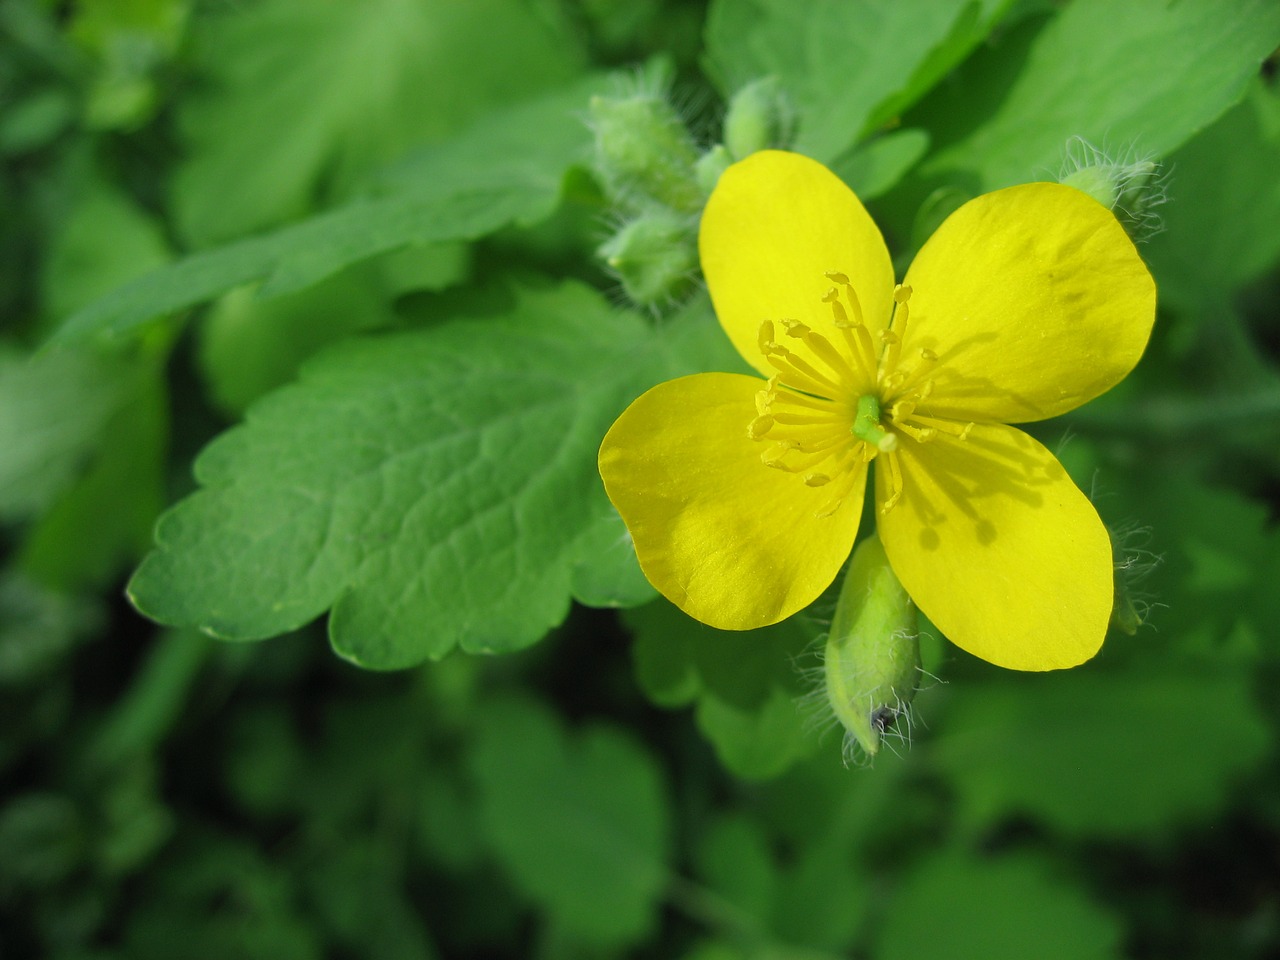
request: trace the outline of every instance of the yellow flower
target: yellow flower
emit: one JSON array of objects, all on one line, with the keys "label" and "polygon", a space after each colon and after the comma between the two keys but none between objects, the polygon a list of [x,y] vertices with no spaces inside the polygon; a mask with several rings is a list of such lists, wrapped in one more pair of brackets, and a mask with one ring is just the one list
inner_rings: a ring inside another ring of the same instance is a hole
[{"label": "yellow flower", "polygon": [[920,609],[959,647],[1000,666],[1034,671],[1072,666],[1091,658],[1103,641],[1113,602],[1111,541],[1094,508],[1046,447],[1007,423],[1037,421],[1071,410],[1119,383],[1141,358],[1155,317],[1155,285],[1123,228],[1107,208],[1075,189],[1051,182],[1015,186],[976,198],[951,215],[920,251],[899,286],[880,232],[854,194],[824,166],[800,155],[765,150],[727,169],[707,204],[699,233],[702,266],[719,320],[740,354],[767,378],[709,372],[666,382],[641,395],[618,419],[601,445],[599,465],[609,495],[625,521],[648,579],[693,618],[723,629],[748,629],[776,622],[808,605],[829,585],[850,553],[860,523],[869,464],[874,461],[877,529],[892,568]]}]

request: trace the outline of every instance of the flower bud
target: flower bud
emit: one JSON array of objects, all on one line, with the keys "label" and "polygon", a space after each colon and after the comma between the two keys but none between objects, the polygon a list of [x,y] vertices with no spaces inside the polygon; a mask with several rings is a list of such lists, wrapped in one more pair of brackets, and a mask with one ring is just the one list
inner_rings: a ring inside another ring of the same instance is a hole
[{"label": "flower bud", "polygon": [[733,160],[726,148],[722,145],[717,144],[701,157],[696,166],[696,174],[698,182],[705,195],[709,196],[724,171],[732,164]]},{"label": "flower bud", "polygon": [[1059,182],[1081,190],[1112,210],[1133,239],[1139,241],[1150,237],[1162,229],[1155,210],[1167,200],[1165,177],[1159,164],[1150,160],[1134,159],[1114,160],[1082,138],[1076,137],[1069,143]]},{"label": "flower bud", "polygon": [[741,88],[730,101],[723,128],[725,145],[733,159],[740,160],[753,153],[764,149],[789,147],[795,137],[797,117],[796,111],[784,89],[775,77],[769,76],[754,81]]},{"label": "flower bud", "polygon": [[1114,597],[1111,625],[1126,635],[1132,636],[1148,621],[1152,605],[1149,597],[1138,586],[1161,562],[1161,557],[1144,548],[1149,533],[1148,529],[1127,525],[1119,528],[1108,527],[1114,558],[1114,573],[1113,577]]},{"label": "flower bud", "polygon": [[701,208],[704,198],[695,173],[699,152],[683,122],[666,98],[646,91],[621,97],[594,96],[589,105],[596,144],[597,167],[614,201],[635,205],[647,200],[678,210],[693,213]]},{"label": "flower bud", "polygon": [[639,306],[656,307],[676,301],[692,284],[698,265],[696,234],[692,219],[663,208],[654,208],[627,224],[598,249],[598,253],[618,276],[628,298]]},{"label": "flower bud", "polygon": [[846,756],[858,745],[871,757],[877,753],[883,736],[906,711],[914,695],[920,673],[920,660],[916,608],[892,570],[878,537],[874,534],[857,546],[844,577],[824,655],[824,677],[828,702],[845,729]]}]

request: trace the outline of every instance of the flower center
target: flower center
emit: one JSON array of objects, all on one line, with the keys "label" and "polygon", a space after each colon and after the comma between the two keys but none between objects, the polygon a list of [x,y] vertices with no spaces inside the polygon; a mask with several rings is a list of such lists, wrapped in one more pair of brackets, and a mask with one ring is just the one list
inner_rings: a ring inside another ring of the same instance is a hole
[{"label": "flower center", "polygon": [[768,466],[800,474],[808,486],[831,486],[831,496],[817,516],[833,515],[862,474],[854,468],[883,454],[889,494],[879,509],[885,514],[898,503],[903,489],[899,448],[902,438],[926,444],[942,433],[965,440],[973,425],[922,413],[935,385],[931,373],[939,357],[925,348],[908,355],[903,352],[912,288],[902,285],[895,286],[890,324],[875,337],[865,324],[858,296],[846,273],[830,272],[824,275],[834,284],[821,299],[829,306],[840,349],[831,340],[795,319],[779,320],[786,336],[798,340],[809,349],[804,356],[776,341],[773,321],[761,323],[757,344],[769,364],[777,371],[757,397],[757,416],[747,428],[751,439],[770,442],[760,459]]}]

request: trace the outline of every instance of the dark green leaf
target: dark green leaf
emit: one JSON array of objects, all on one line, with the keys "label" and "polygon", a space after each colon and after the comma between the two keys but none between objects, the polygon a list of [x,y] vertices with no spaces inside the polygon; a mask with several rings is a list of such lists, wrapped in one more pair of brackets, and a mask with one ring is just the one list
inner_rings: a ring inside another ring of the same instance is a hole
[{"label": "dark green leaf", "polygon": [[1249,676],[1238,671],[1203,668],[1175,670],[1151,661],[1123,672],[1078,671],[1041,676],[1028,675],[954,691],[948,711],[933,725],[936,733],[930,748],[958,794],[964,818],[972,825],[987,825],[1004,816],[1026,814],[1073,835],[1121,836],[1164,831],[1213,816],[1246,773],[1272,749],[1269,729],[1254,700]]},{"label": "dark green leaf", "polygon": [[642,938],[654,924],[656,904],[667,882],[669,818],[661,772],[644,748],[617,729],[596,723],[569,737],[549,710],[524,701],[488,703],[479,717],[472,768],[480,789],[480,812],[490,839],[503,864],[524,891],[581,940],[602,946],[622,946]]},{"label": "dark green leaf", "polygon": [[1108,909],[1091,901],[1082,890],[1055,876],[1050,860],[1028,854],[992,860],[952,850],[927,858],[895,895],[873,956],[877,960],[915,960],[940,953],[952,960],[1116,960],[1126,955],[1122,949],[1123,927]]}]

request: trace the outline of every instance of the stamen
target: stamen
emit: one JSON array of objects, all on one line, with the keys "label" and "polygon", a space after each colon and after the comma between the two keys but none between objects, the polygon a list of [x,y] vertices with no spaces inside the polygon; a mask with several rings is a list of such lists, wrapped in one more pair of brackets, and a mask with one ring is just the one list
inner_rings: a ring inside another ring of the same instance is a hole
[{"label": "stamen", "polygon": [[833,282],[844,287],[847,298],[854,317],[854,323],[863,324],[864,320],[859,298],[849,278],[846,274],[838,272],[828,272],[824,275]]},{"label": "stamen", "polygon": [[758,440],[764,437],[774,425],[775,421],[772,416],[765,415],[761,415],[752,420],[748,427],[748,437],[753,440]]},{"label": "stamen", "polygon": [[856,379],[856,375],[846,359],[836,350],[826,338],[813,332],[808,326],[793,320],[783,320],[789,336],[800,338],[838,377],[848,383]]},{"label": "stamen", "polygon": [[974,422],[962,423],[956,421],[914,414],[909,418],[916,424],[934,428],[938,431],[963,440],[967,439],[974,426]]},{"label": "stamen", "polygon": [[[879,383],[888,390],[887,383],[895,374],[907,325],[909,310],[907,303],[912,293],[912,288],[898,283],[893,292],[894,309],[888,329],[881,331],[880,336],[884,345],[879,366]],[[897,380],[898,386],[906,379],[904,374]]]},{"label": "stamen", "polygon": [[766,320],[761,323],[758,334],[758,344],[762,353],[772,366],[779,371],[782,381],[793,388],[828,397],[839,396],[842,392],[840,386],[817,370],[809,363],[776,342],[773,338],[773,323]]},{"label": "stamen", "polygon": [[919,442],[928,442],[934,439],[938,431],[933,427],[917,427],[905,422],[899,420],[895,420],[894,427],[898,430],[904,433]]},{"label": "stamen", "polygon": [[899,501],[903,491],[903,484],[900,466],[898,462],[899,454],[891,452],[881,461],[885,466],[890,494],[881,507],[880,514],[885,516]]}]

